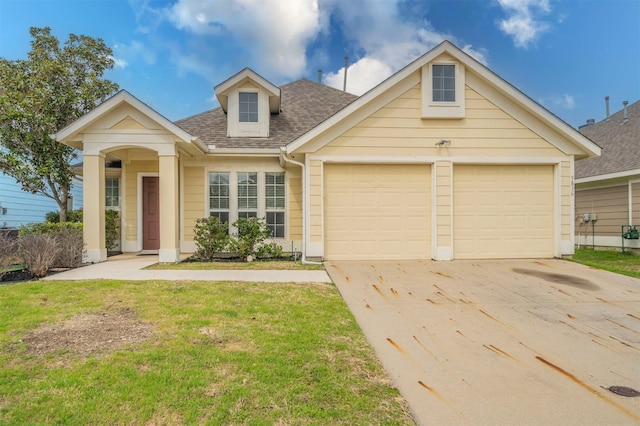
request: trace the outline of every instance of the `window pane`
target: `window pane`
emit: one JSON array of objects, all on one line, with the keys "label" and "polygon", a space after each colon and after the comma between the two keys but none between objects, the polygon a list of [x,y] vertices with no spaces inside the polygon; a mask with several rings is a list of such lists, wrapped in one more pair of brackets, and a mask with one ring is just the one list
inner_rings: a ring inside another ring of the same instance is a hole
[{"label": "window pane", "polygon": [[105,179],[105,203],[106,207],[119,207],[119,187],[120,179],[117,177],[110,177]]},{"label": "window pane", "polygon": [[241,92],[239,95],[239,122],[258,122],[258,93]]},{"label": "window pane", "polygon": [[257,212],[253,211],[239,211],[238,213],[238,217],[241,218],[252,218],[257,217]]},{"label": "window pane", "polygon": [[271,232],[271,236],[275,238],[284,238],[285,234],[284,217],[284,212],[267,212],[266,219],[267,225]]},{"label": "window pane", "polygon": [[[257,172],[240,172],[237,174],[238,180],[238,185],[237,189],[238,195],[238,210],[248,210],[252,211],[252,215],[248,217],[256,217],[258,205],[257,190]],[[238,216],[242,218],[247,216]]]},{"label": "window pane", "polygon": [[209,175],[209,205],[210,215],[218,217],[223,221],[229,222],[229,173],[223,172],[211,172]]},{"label": "window pane", "polygon": [[265,185],[266,183],[265,193],[266,223],[271,232],[273,238],[285,238],[285,177],[284,173],[265,173]]},{"label": "window pane", "polygon": [[432,100],[435,102],[455,102],[455,65],[432,65]]}]

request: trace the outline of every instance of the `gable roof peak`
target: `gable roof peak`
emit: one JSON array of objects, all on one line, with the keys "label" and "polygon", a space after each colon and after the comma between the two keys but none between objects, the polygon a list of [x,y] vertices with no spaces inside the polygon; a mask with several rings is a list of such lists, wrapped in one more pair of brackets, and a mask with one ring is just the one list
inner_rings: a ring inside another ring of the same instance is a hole
[{"label": "gable roof peak", "polygon": [[230,90],[243,83],[249,81],[266,91],[269,97],[270,112],[273,114],[278,114],[280,107],[280,88],[269,81],[251,69],[251,68],[246,67],[216,86],[214,87],[215,95],[225,113],[227,112],[228,104],[228,95]]}]

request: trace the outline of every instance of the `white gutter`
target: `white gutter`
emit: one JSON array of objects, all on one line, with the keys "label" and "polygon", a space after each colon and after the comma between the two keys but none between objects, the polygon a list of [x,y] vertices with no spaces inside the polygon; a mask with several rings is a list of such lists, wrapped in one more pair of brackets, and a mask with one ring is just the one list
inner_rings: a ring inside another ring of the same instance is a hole
[{"label": "white gutter", "polygon": [[320,265],[323,262],[318,262],[308,261],[306,258],[306,236],[307,228],[306,224],[305,181],[305,165],[302,163],[291,159],[287,156],[285,147],[280,147],[280,156],[281,164],[284,168],[283,162],[298,166],[301,168],[301,183],[303,203],[302,205],[303,209],[302,216],[302,264],[316,264]]}]

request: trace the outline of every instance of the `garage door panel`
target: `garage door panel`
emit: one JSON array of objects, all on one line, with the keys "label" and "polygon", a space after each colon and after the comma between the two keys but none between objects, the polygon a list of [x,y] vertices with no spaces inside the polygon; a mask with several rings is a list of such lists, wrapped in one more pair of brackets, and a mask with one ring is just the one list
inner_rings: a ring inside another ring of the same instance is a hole
[{"label": "garage door panel", "polygon": [[347,259],[419,259],[430,258],[430,165],[368,165],[326,164],[324,169],[325,181],[325,258],[334,260]]},{"label": "garage door panel", "polygon": [[459,259],[488,258],[516,258],[553,257],[553,166],[539,165],[534,166],[516,165],[511,166],[487,165],[455,165],[454,170],[454,257]]}]

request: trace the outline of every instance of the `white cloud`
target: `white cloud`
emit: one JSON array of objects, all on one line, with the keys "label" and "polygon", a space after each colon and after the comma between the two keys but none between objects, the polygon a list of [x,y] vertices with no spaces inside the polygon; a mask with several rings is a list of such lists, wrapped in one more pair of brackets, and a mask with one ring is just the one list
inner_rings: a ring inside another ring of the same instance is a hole
[{"label": "white cloud", "polygon": [[[324,13],[335,13],[342,23],[344,32],[351,44],[357,47],[364,52],[347,69],[347,91],[359,95],[369,90],[444,40],[449,40],[457,44],[456,37],[450,34],[437,32],[425,21],[417,23],[399,16],[398,1],[372,1],[365,4],[361,2],[336,0],[324,3]],[[341,89],[343,88],[344,69],[331,73],[326,74],[325,83],[330,86]],[[470,45],[465,45],[463,50],[483,64],[487,63],[485,49],[475,49]]]},{"label": "white cloud", "polygon": [[122,68],[126,67],[129,64],[140,58],[147,64],[152,65],[156,63],[157,58],[155,52],[140,42],[134,40],[129,44],[117,43],[113,46],[114,54],[114,60],[116,57],[116,67],[119,61],[123,65]]},{"label": "white cloud", "polygon": [[517,47],[526,48],[537,40],[542,34],[550,29],[550,25],[541,19],[545,15],[549,14],[552,11],[548,0],[497,0],[499,5],[507,15],[506,19],[498,21],[498,27],[506,34],[512,37]]},{"label": "white cloud", "polygon": [[[330,58],[350,51],[351,61],[348,71],[347,91],[361,95],[447,38],[461,46],[455,36],[435,30],[425,18],[424,12],[407,11],[405,0],[179,0],[167,7],[152,9],[149,0],[130,0],[139,12],[136,17],[146,28],[159,27],[162,21],[167,22],[181,32],[181,36],[165,41],[164,46],[156,39],[156,48],[168,52],[181,75],[191,72],[201,75],[215,83],[244,66],[254,67],[259,73],[275,82],[294,79],[311,73],[309,63],[314,66],[330,63]],[[344,69],[325,68],[325,83],[342,90]],[[482,63],[487,64],[487,51],[465,44],[463,50]],[[330,45],[329,39],[336,39],[331,31],[339,31],[344,43],[341,51]]]},{"label": "white cloud", "polygon": [[127,61],[122,59],[111,56],[111,59],[113,59],[115,68],[119,68],[123,69],[127,67],[128,65]]},{"label": "white cloud", "polygon": [[178,28],[197,34],[205,34],[217,36],[228,35],[246,47],[255,60],[266,68],[262,70],[268,74],[275,74],[286,77],[297,77],[306,70],[306,46],[321,30],[319,11],[317,0],[268,0],[179,0],[176,4],[167,11],[169,20]]},{"label": "white cloud", "polygon": [[576,106],[574,97],[566,93],[561,95],[555,95],[542,98],[539,101],[540,104],[545,105],[552,107],[557,108],[568,110],[573,110]]},{"label": "white cloud", "polygon": [[[347,91],[356,94],[362,94],[366,92],[374,86],[388,77],[392,74],[392,70],[390,66],[379,60],[368,57],[364,57],[348,67],[347,74]],[[344,67],[335,73],[328,73],[324,79],[325,84],[329,86],[341,89],[344,87]]]}]

